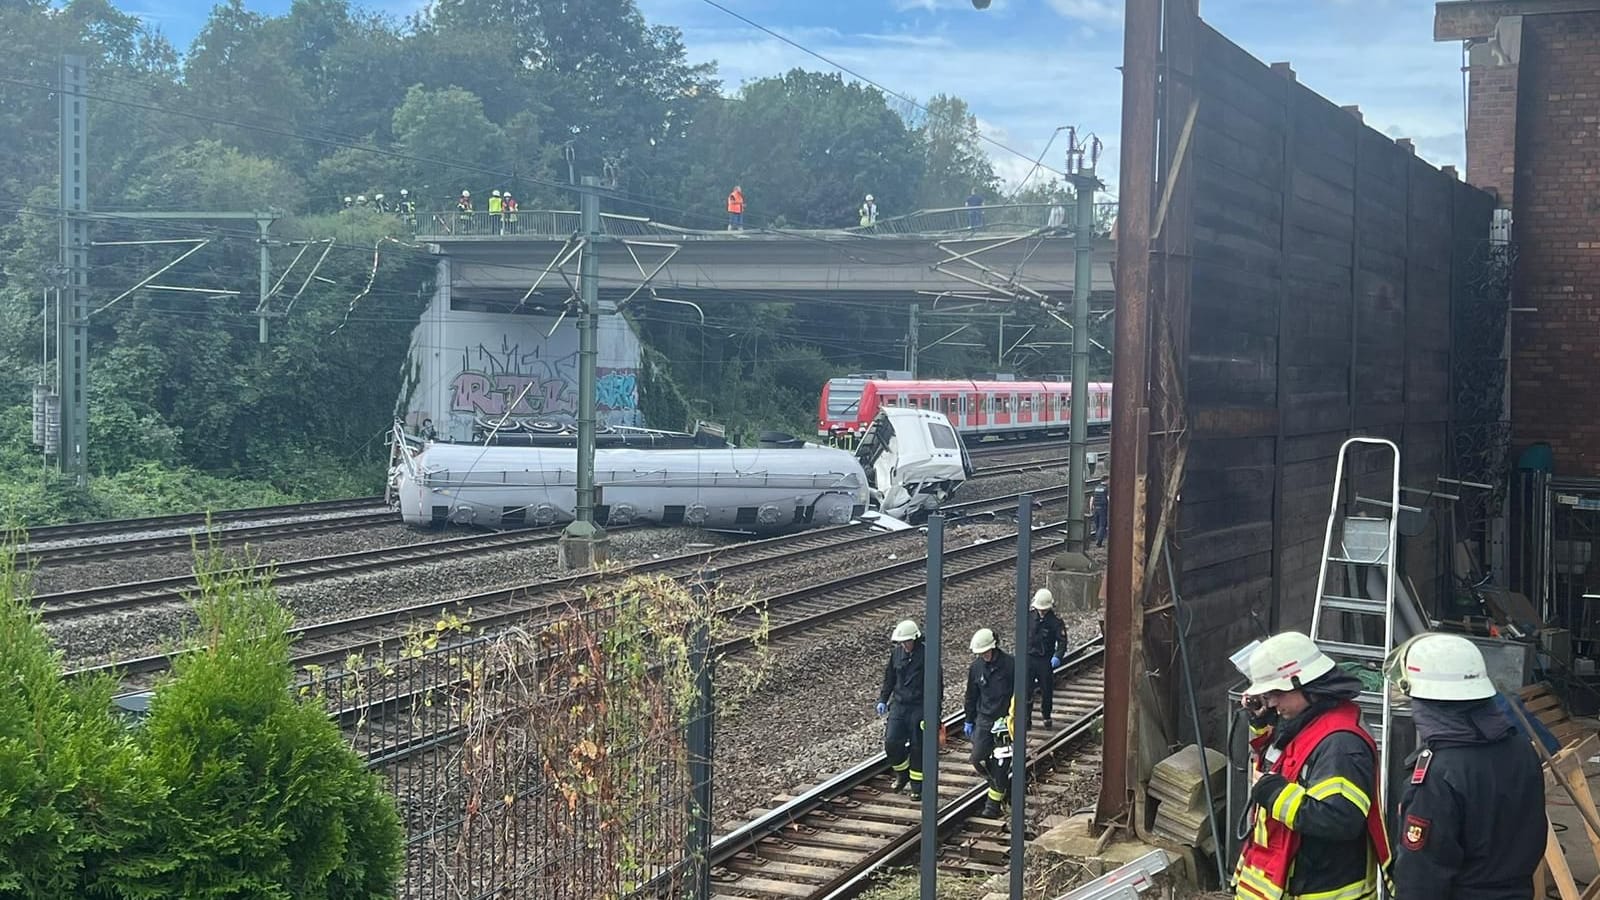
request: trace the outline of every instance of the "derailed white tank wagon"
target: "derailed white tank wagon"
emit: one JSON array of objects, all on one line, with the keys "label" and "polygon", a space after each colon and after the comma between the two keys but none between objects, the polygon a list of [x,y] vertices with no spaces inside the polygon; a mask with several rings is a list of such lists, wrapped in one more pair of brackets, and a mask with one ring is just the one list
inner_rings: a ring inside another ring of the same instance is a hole
[{"label": "derailed white tank wagon", "polygon": [[[866,474],[850,452],[808,444],[798,448],[644,449],[598,449],[595,458],[596,521],[611,526],[641,523],[732,529],[769,533],[846,523],[866,512],[869,496]],[[435,527],[450,524],[497,528],[559,525],[575,517],[577,456],[575,448],[429,443],[418,449],[404,446],[391,473],[391,495],[409,525]]]}]

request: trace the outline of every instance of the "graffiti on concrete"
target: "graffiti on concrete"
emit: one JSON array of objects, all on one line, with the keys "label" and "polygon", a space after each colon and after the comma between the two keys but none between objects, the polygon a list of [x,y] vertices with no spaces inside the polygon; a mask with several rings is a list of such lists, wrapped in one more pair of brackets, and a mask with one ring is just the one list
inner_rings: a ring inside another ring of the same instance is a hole
[{"label": "graffiti on concrete", "polygon": [[632,411],[638,409],[637,382],[637,371],[629,369],[610,369],[602,368],[597,370],[597,405],[601,411]]},{"label": "graffiti on concrete", "polygon": [[562,413],[576,414],[576,352],[557,359],[546,359],[539,348],[524,353],[502,336],[500,351],[495,351],[481,344],[474,350],[463,350],[461,369],[452,382],[451,412],[496,416],[506,414],[521,416]]},{"label": "graffiti on concrete", "polygon": [[[513,416],[576,415],[578,374],[576,352],[553,359],[546,358],[540,347],[525,353],[502,335],[500,350],[496,351],[482,344],[473,349],[463,351],[461,367],[451,383],[451,411],[458,414],[496,416],[508,413]],[[598,406],[602,412],[637,413],[638,406],[636,369],[599,369],[596,387]]]}]

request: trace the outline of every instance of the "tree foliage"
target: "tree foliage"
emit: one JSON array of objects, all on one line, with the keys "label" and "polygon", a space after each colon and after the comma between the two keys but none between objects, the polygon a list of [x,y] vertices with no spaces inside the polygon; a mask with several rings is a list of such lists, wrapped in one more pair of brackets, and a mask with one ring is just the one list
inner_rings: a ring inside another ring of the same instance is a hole
[{"label": "tree foliage", "polygon": [[[646,22],[635,0],[591,0],[577,16],[569,0],[439,0],[401,22],[342,0],[295,0],[283,14],[264,14],[243,0],[219,3],[184,53],[105,0],[0,2],[0,27],[21,50],[0,64],[0,219],[0,426],[27,429],[28,387],[40,378],[41,297],[57,255],[56,137],[58,53],[83,53],[90,71],[90,206],[97,210],[275,210],[268,277],[271,340],[258,343],[258,234],[251,220],[97,221],[91,279],[91,486],[85,492],[39,473],[24,433],[0,432],[0,493],[30,517],[82,516],[195,501],[169,491],[198,489],[209,498],[297,497],[376,490],[412,328],[431,289],[432,266],[409,236],[397,216],[340,211],[342,197],[407,189],[423,208],[451,206],[461,190],[514,189],[524,209],[572,208],[568,169],[612,177],[611,210],[693,227],[721,227],[730,187],[743,184],[751,227],[853,226],[864,194],[873,193],[882,217],[961,202],[974,186],[992,194],[998,183],[978,141],[976,120],[960,98],[938,95],[914,118],[874,88],[830,74],[797,70],[748,82],[725,97],[713,66],[689,64],[680,32]],[[846,370],[899,367],[903,358],[904,311],[794,307],[734,311],[727,326],[694,327],[673,313],[642,314],[637,324],[663,362],[648,378],[701,400],[662,414],[714,415],[741,429],[805,424],[822,378]],[[924,357],[926,371],[970,375],[985,352],[944,345]],[[191,290],[145,289],[98,309],[188,248],[171,241],[210,240],[157,283]]]},{"label": "tree foliage", "polygon": [[9,552],[0,552],[0,676],[8,687],[0,696],[0,898],[138,900],[175,897],[376,898],[392,896],[401,861],[402,832],[394,804],[318,703],[298,703],[291,694],[287,617],[265,581],[224,573],[215,557],[202,568],[198,629],[191,653],[179,656],[172,675],[155,689],[148,721],[135,731],[113,715],[114,677],[63,678],[60,659],[29,600],[28,582]]}]

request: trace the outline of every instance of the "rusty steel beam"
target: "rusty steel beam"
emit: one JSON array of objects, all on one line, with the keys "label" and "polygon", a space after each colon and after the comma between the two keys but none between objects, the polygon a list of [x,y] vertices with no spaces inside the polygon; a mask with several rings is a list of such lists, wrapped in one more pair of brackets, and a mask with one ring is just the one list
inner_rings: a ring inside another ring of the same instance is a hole
[{"label": "rusty steel beam", "polygon": [[1110,512],[1105,619],[1105,722],[1101,783],[1095,818],[1102,826],[1126,818],[1132,794],[1131,738],[1137,722],[1133,675],[1136,603],[1135,580],[1135,532],[1141,518],[1138,484],[1144,473],[1142,428],[1147,422],[1149,330],[1150,245],[1155,178],[1157,73],[1163,0],[1127,0],[1125,21],[1117,256],[1117,307],[1114,348]]},{"label": "rusty steel beam", "polygon": [[1435,5],[1434,41],[1448,41],[1490,37],[1494,34],[1497,23],[1502,17],[1600,12],[1600,0],[1446,0]]}]

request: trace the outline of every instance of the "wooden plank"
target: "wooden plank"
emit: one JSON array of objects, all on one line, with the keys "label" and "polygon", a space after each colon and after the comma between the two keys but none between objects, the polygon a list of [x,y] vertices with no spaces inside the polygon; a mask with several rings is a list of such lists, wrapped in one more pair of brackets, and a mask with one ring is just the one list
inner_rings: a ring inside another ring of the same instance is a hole
[{"label": "wooden plank", "polygon": [[1561,900],[1580,900],[1580,894],[1552,823],[1547,820],[1547,842],[1544,862],[1556,884]]}]

